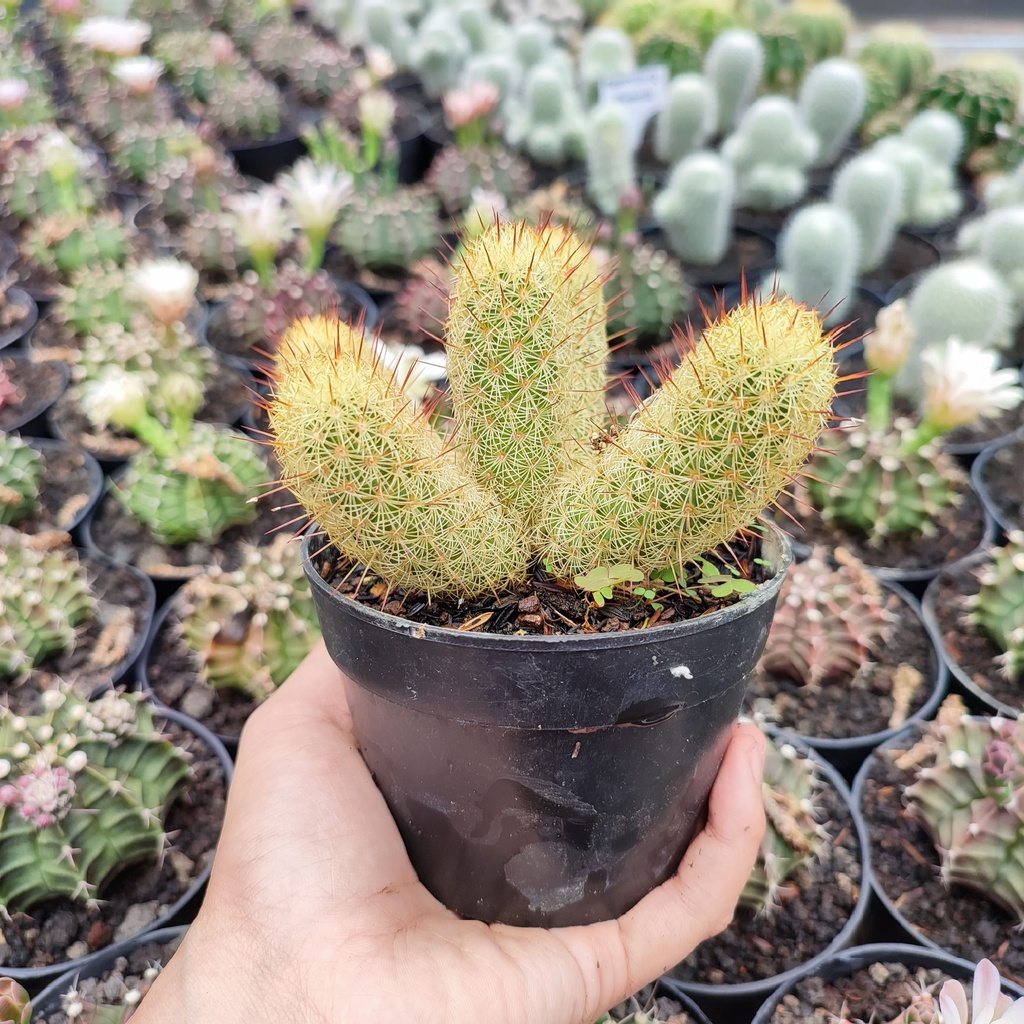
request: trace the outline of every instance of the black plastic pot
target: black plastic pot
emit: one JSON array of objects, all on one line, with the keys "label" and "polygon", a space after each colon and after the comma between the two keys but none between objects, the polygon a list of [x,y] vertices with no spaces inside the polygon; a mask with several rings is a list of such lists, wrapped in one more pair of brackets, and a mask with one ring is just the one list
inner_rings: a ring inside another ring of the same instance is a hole
[{"label": "black plastic pot", "polygon": [[[852,947],[836,954],[824,962],[805,967],[777,988],[763,1003],[754,1017],[752,1024],[771,1024],[777,1006],[793,991],[799,982],[812,977],[832,981],[852,975],[874,963],[884,962],[899,963],[911,968],[940,969],[955,981],[971,982],[975,965],[968,961],[951,955],[940,950],[905,944],[878,943]],[[1003,981],[1003,990],[1014,997],[1024,994],[1024,990],[1007,981]]]},{"label": "black plastic pot", "polygon": [[305,541],[306,568],[328,650],[349,680],[349,702],[361,751],[392,811],[420,879],[446,905],[466,918],[522,925],[557,926],[588,923],[618,916],[671,874],[702,823],[709,791],[723,756],[729,728],[738,714],[746,681],[761,652],[790,555],[782,534],[771,530],[763,548],[777,575],[739,603],[711,615],[651,629],[593,635],[512,637],[444,629],[383,614],[337,593],[319,576],[316,541]]},{"label": "black plastic pot", "polygon": [[0,279],[4,276],[13,268],[19,257],[18,248],[17,244],[11,236],[5,233],[0,233]]},{"label": "black plastic pot", "polygon": [[228,151],[233,159],[240,173],[267,183],[272,183],[279,173],[289,167],[307,153],[306,145],[299,135],[292,133],[287,133],[266,141],[247,143],[235,142],[227,146]]},{"label": "black plastic pot", "polygon": [[[898,734],[910,723],[931,718],[945,694],[947,678],[946,660],[941,655],[940,641],[916,598],[904,588],[894,581],[882,580],[883,587],[896,595],[913,613],[922,624],[932,643],[932,663],[925,680],[929,695],[925,703],[900,726],[865,735],[840,738],[805,736],[783,727],[773,727],[774,733],[794,743],[807,745],[825,757],[843,776],[847,783],[851,783],[864,760],[874,748]],[[898,637],[893,640],[898,644]]]},{"label": "black plastic pot", "polygon": [[69,450],[79,451],[83,458],[88,477],[88,499],[67,523],[61,524],[60,528],[72,534],[76,539],[80,539],[81,532],[83,525],[101,497],[104,481],[102,469],[96,459],[88,452],[65,441],[31,437],[26,437],[25,440],[42,453],[45,460],[46,454]]},{"label": "black plastic pot", "polygon": [[19,377],[23,376],[37,366],[49,367],[55,375],[57,383],[54,393],[48,394],[34,394],[28,389],[23,390],[25,397],[16,418],[6,424],[4,428],[7,432],[17,432],[26,437],[51,437],[46,415],[47,411],[66,389],[70,379],[70,368],[66,363],[54,361],[38,363],[17,352],[7,352],[0,361],[0,365],[4,364],[8,374],[17,387]]},{"label": "black plastic pot", "polygon": [[[4,975],[18,981],[31,990],[48,984],[56,977],[65,975],[70,970],[83,973],[87,971],[93,976],[107,969],[116,957],[135,944],[167,928],[175,918],[202,890],[209,878],[213,864],[212,856],[207,865],[196,877],[186,891],[142,932],[93,952],[73,961],[65,961],[44,967],[30,968],[3,967]],[[203,742],[220,761],[226,783],[229,787],[233,771],[233,763],[227,751],[213,733],[193,719],[176,711],[163,708],[157,710],[157,715],[186,729]]]},{"label": "black plastic pot", "polygon": [[860,891],[853,912],[828,947],[807,962],[773,977],[761,980],[734,984],[715,984],[678,980],[667,974],[662,980],[670,991],[687,994],[698,1001],[714,1020],[733,1022],[747,1019],[772,991],[827,960],[856,941],[866,914],[870,890],[870,873],[868,836],[856,802],[844,780],[835,768],[805,744],[771,729],[771,734],[794,744],[809,755],[818,766],[821,774],[838,793],[849,808],[858,839],[861,867]]},{"label": "black plastic pot", "polygon": [[[714,265],[700,265],[682,261],[683,269],[687,280],[696,288],[703,291],[717,291],[734,288],[738,289],[743,279],[752,284],[758,281],[775,263],[775,240],[770,233],[735,226],[733,233],[734,239],[756,239],[764,247],[764,258],[752,263],[741,264],[733,255],[734,241],[723,260]],[[671,253],[673,250],[664,231],[653,225],[647,225],[641,232],[646,242]],[[710,310],[717,307],[713,300],[709,305]]]},{"label": "black plastic pot", "polygon": [[37,303],[28,292],[21,288],[13,287],[7,291],[8,300],[28,308],[27,314],[16,324],[4,332],[0,333],[0,350],[16,345],[24,339],[31,331],[37,322],[39,315],[39,309]]},{"label": "black plastic pot", "polygon": [[971,467],[971,481],[986,511],[990,515],[1001,531],[1008,533],[1015,529],[1024,528],[1024,500],[1017,510],[1005,505],[997,499],[992,490],[992,481],[1001,470],[997,464],[998,460],[1007,449],[1018,447],[1021,452],[1021,458],[1024,462],[1024,430],[989,445],[980,452]]},{"label": "black plastic pot", "polygon": [[116,960],[121,956],[128,956],[138,947],[152,942],[164,944],[183,937],[189,926],[178,926],[162,928],[130,939],[100,951],[95,960],[82,967],[73,967],[48,984],[32,1001],[32,1023],[38,1024],[62,1009],[62,998],[65,992],[75,987],[81,979],[100,978],[114,967]]}]

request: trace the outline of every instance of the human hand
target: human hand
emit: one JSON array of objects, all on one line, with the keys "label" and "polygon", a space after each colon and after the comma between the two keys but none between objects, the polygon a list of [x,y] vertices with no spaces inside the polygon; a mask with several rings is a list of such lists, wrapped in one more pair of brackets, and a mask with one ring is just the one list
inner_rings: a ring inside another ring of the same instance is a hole
[{"label": "human hand", "polygon": [[697,944],[728,926],[764,832],[761,781],[765,744],[753,725],[736,726],[711,795],[708,823],[690,847],[677,873],[618,920],[549,930],[485,924],[461,919],[443,907],[417,880],[397,827],[358,750],[345,697],[345,682],[321,643],[277,692],[251,718],[244,731],[212,877],[198,918],[135,1016],[137,1024],[345,1024],[373,1015],[419,1024],[469,1024],[485,1016],[491,1024],[588,1024],[684,958]]}]

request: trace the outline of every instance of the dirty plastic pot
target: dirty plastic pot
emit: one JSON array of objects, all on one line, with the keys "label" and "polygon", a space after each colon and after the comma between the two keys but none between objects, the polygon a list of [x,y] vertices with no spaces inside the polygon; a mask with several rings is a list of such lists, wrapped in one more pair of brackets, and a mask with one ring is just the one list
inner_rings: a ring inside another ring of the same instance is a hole
[{"label": "dirty plastic pot", "polygon": [[279,173],[288,168],[307,153],[306,145],[299,135],[292,133],[258,143],[235,143],[226,147],[241,174],[271,184]]},{"label": "dirty plastic pot", "polygon": [[39,317],[39,308],[35,299],[24,289],[12,286],[7,292],[7,301],[15,303],[19,306],[27,307],[27,313],[22,319],[5,331],[0,333],[0,350],[14,346],[21,342],[34,329]]},{"label": "dirty plastic pot", "polygon": [[1020,453],[1020,457],[1024,460],[1024,430],[999,441],[990,444],[980,452],[971,467],[971,482],[984,507],[1002,532],[1007,534],[1015,529],[1024,528],[1024,499],[1016,510],[998,500],[992,489],[991,483],[1000,472],[1006,472],[1005,468],[998,465],[999,461],[1007,450],[1016,447]]},{"label": "dirty plastic pot", "polygon": [[[952,979],[967,983],[972,980],[975,964],[939,950],[901,943],[877,943],[852,947],[836,954],[823,963],[806,966],[777,988],[765,1001],[754,1016],[752,1024],[771,1024],[777,1007],[795,988],[801,981],[810,978],[819,978],[825,981],[832,981],[851,976],[874,963],[898,963],[911,968],[940,969]],[[1003,991],[1015,997],[1024,994],[1024,990],[1013,983],[1003,980]]]},{"label": "dirty plastic pot", "polygon": [[[70,382],[71,370],[67,363],[56,361],[35,362],[19,352],[7,352],[0,360],[0,364],[7,372],[11,380],[25,397],[15,418],[5,423],[2,429],[8,433],[17,432],[24,437],[51,437],[47,417],[48,410],[61,396]],[[30,373],[37,367],[47,367],[54,376],[54,385],[48,394],[37,390],[19,386],[19,379]]]},{"label": "dirty plastic pot", "polygon": [[450,630],[386,615],[337,593],[318,573],[320,541],[305,540],[305,564],[328,651],[349,680],[349,701],[361,752],[394,816],[420,879],[447,907],[468,918],[519,925],[554,926],[582,924],[617,917],[672,874],[705,816],[707,799],[741,703],[747,678],[761,653],[790,556],[784,536],[772,528],[761,550],[776,575],[735,605],[703,617],[649,629],[593,635],[515,637]]}]

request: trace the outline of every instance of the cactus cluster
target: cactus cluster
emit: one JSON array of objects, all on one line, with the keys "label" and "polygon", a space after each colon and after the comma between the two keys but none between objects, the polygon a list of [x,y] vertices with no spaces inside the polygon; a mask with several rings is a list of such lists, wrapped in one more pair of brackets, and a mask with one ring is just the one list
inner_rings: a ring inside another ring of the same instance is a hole
[{"label": "cactus cluster", "polygon": [[717,121],[717,100],[715,91],[703,75],[691,73],[676,76],[670,83],[664,105],[656,116],[654,144],[657,157],[664,163],[673,166],[690,153],[702,147],[715,132]]},{"label": "cactus cluster", "polygon": [[129,255],[133,233],[119,212],[110,212],[91,217],[82,214],[67,216],[55,215],[36,222],[25,230],[21,245],[22,251],[31,262],[48,273],[62,277],[104,263],[123,264]]},{"label": "cactus cluster", "polygon": [[931,833],[941,860],[942,880],[947,884],[969,886],[1004,907],[1020,924],[1024,924],[1024,851],[1021,847],[1024,825],[1017,795],[1024,782],[1024,719],[1011,719],[967,716],[959,698],[948,698],[919,742],[895,763],[915,766],[915,781],[903,791],[908,811]]},{"label": "cactus cluster", "polygon": [[673,325],[693,306],[694,296],[677,261],[663,251],[648,244],[623,247],[605,284],[604,292],[608,307],[608,334],[614,339],[644,342],[665,341],[670,337]]},{"label": "cactus cluster", "polygon": [[261,26],[252,44],[250,58],[255,67],[270,79],[290,83],[304,101],[315,103],[324,101],[347,85],[352,75],[352,59],[337,45],[329,43],[305,26],[293,23],[275,21]]},{"label": "cactus cluster", "polygon": [[291,674],[319,638],[320,633],[299,547],[290,535],[281,534],[266,548],[248,547],[239,569],[229,572],[213,567],[187,583],[180,599],[180,633],[186,644],[197,656],[202,678],[212,687],[236,689],[260,703]]},{"label": "cactus cluster", "polygon": [[1003,673],[1010,680],[1019,680],[1024,673],[1024,532],[1014,531],[1009,534],[1007,546],[994,548],[988,561],[979,572],[980,590],[968,600],[969,620],[987,634],[1003,652],[999,659]]},{"label": "cactus cluster", "polygon": [[739,904],[757,913],[770,913],[778,905],[780,889],[796,870],[811,863],[819,854],[829,836],[818,819],[824,817],[818,798],[821,788],[813,760],[799,753],[792,745],[768,740],[762,789],[766,821],[766,829],[753,870],[740,896]]},{"label": "cactus cluster", "polygon": [[708,329],[666,383],[613,438],[601,439],[608,425],[604,408],[606,323],[602,276],[584,244],[570,230],[497,223],[469,242],[457,263],[445,338],[456,445],[413,411],[401,385],[360,333],[327,318],[294,324],[279,349],[277,379],[268,412],[285,480],[341,552],[397,586],[421,591],[472,594],[499,588],[524,577],[534,553],[545,557],[555,578],[566,581],[599,565],[628,564],[646,573],[684,563],[748,527],[805,463],[832,400],[836,376],[829,345],[814,314],[784,298],[741,307]]},{"label": "cactus cluster", "polygon": [[143,123],[124,128],[116,133],[110,143],[111,157],[114,165],[131,179],[138,182],[148,181],[171,163],[175,158],[186,157],[201,147],[203,143],[194,129],[177,119],[162,123]]},{"label": "cactus cluster", "polygon": [[699,151],[683,158],[674,168],[664,190],[655,198],[652,209],[653,215],[666,234],[673,250],[686,262],[699,265],[714,265],[723,259],[731,243],[733,226],[733,206],[736,193],[736,175],[730,162],[710,151]]},{"label": "cactus cluster", "polygon": [[538,163],[550,166],[558,166],[573,158],[583,157],[585,151],[587,128],[579,97],[572,83],[558,70],[545,64],[531,70],[525,83],[523,97],[510,107],[506,135],[509,144],[522,150]]},{"label": "cactus cluster", "polygon": [[618,103],[602,103],[595,106],[587,115],[585,146],[587,185],[588,195],[600,213],[607,217],[615,217],[624,201],[636,190],[636,168],[630,137],[629,112]]},{"label": "cactus cluster", "polygon": [[15,525],[31,515],[37,509],[39,490],[45,470],[44,458],[40,451],[16,435],[0,432],[0,525]]},{"label": "cactus cluster", "polygon": [[167,845],[162,822],[190,772],[188,755],[169,740],[154,723],[152,711],[141,695],[108,691],[96,701],[87,701],[66,687],[42,693],[43,712],[32,716],[18,717],[8,708],[0,708],[0,764],[5,770],[0,792],[0,907],[6,916],[58,895],[89,904],[102,895],[105,884],[128,863],[157,860]]},{"label": "cactus cluster", "polygon": [[755,34],[745,29],[736,28],[722,33],[712,44],[708,51],[704,68],[704,76],[715,92],[716,127],[720,134],[727,134],[735,128],[739,118],[753,100],[762,76],[765,58],[763,45]]},{"label": "cactus cluster", "polygon": [[834,163],[860,123],[867,99],[867,82],[863,71],[854,62],[838,57],[833,57],[815,66],[804,80],[799,93],[799,109],[807,126],[817,138],[818,148],[812,166],[825,167]]},{"label": "cactus cluster", "polygon": [[522,199],[529,191],[532,176],[528,164],[505,147],[480,145],[462,149],[448,145],[434,158],[426,178],[426,183],[439,198],[446,212],[454,216],[471,206],[473,192],[478,189],[499,194],[512,203]]},{"label": "cactus cluster", "polygon": [[344,251],[359,266],[374,270],[403,270],[440,245],[441,228],[437,208],[437,201],[431,193],[417,188],[399,188],[391,192],[379,189],[362,190],[354,194],[335,230],[338,243]]},{"label": "cactus cluster", "polygon": [[849,213],[857,229],[858,251],[857,269],[862,272],[869,272],[879,267],[885,261],[899,227],[902,208],[903,180],[898,168],[891,163],[870,153],[860,153],[842,166],[834,177],[830,195],[831,203]]},{"label": "cactus cluster", "polygon": [[20,678],[50,659],[74,648],[77,630],[94,616],[96,607],[85,568],[79,561],[68,534],[48,533],[32,537],[7,526],[0,527],[0,678]]},{"label": "cactus cluster", "polygon": [[826,549],[815,549],[808,558],[792,567],[783,586],[760,666],[764,672],[787,677],[804,686],[816,688],[829,681],[847,682],[857,676],[868,659],[887,643],[895,619],[880,583],[861,562],[841,548],[835,551],[837,566],[832,568]]}]

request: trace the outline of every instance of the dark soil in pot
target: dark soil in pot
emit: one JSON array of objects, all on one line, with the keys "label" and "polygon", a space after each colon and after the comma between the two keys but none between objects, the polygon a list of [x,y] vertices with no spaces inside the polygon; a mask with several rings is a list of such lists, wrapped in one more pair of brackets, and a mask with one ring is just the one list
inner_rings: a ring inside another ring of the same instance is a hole
[{"label": "dark soil in pot", "polygon": [[896,284],[936,265],[940,259],[940,252],[931,241],[906,231],[898,231],[894,238],[885,262],[879,267],[864,274],[862,283],[885,296]]},{"label": "dark soil in pot", "polygon": [[17,977],[27,969],[58,968],[117,941],[143,931],[177,905],[209,870],[222,823],[227,791],[226,767],[221,759],[223,755],[174,719],[166,721],[166,730],[176,744],[185,743],[193,754],[193,777],[167,817],[166,830],[175,838],[162,864],[136,866],[128,868],[105,888],[99,905],[91,910],[66,898],[52,899],[31,908],[31,913],[14,913],[9,921],[0,922],[4,943],[0,945],[0,970]]},{"label": "dark soil in pot", "polygon": [[[754,231],[736,228],[728,250],[722,260],[712,265],[700,265],[681,261],[686,279],[696,287],[718,289],[741,282],[744,278],[749,282],[756,282],[774,264],[775,246],[769,237]],[[666,236],[660,229],[644,232],[644,241],[668,252],[673,252]]]},{"label": "dark soil in pot", "polygon": [[37,512],[15,525],[23,532],[36,533],[52,529],[71,531],[79,525],[99,498],[103,481],[101,470],[94,458],[86,452],[61,441],[30,438],[32,445],[43,452],[45,467],[40,489]]},{"label": "dark soil in pot", "polygon": [[1018,930],[1012,916],[993,902],[963,886],[945,887],[940,876],[940,861],[930,834],[905,811],[901,792],[914,781],[914,770],[898,768],[894,760],[914,743],[921,733],[913,726],[904,737],[880,747],[865,764],[857,783],[861,809],[870,839],[873,882],[920,941],[934,945],[973,962],[988,956],[1006,979],[1018,984],[1024,983],[1024,934]]},{"label": "dark soil in pot", "polygon": [[0,322],[0,349],[7,348],[22,340],[35,325],[38,318],[38,308],[34,299],[25,288],[12,287],[7,291],[5,304],[10,308]]},{"label": "dark soil in pot", "polygon": [[[407,270],[399,268],[373,270],[359,266],[337,245],[329,244],[325,255],[324,268],[336,281],[350,281],[356,284],[371,297],[375,304],[381,305],[394,298],[402,291],[411,276]],[[448,258],[448,247],[439,234],[435,249],[423,255],[429,256],[437,254],[443,259]]]},{"label": "dark soil in pot", "polygon": [[8,705],[19,714],[36,714],[42,711],[38,694],[64,680],[80,694],[87,697],[101,687],[119,682],[131,668],[148,636],[156,601],[153,585],[143,574],[130,566],[115,564],[100,556],[84,554],[81,559],[87,570],[91,591],[97,601],[96,614],[77,631],[74,649],[36,668],[23,680],[6,683],[5,692]]},{"label": "dark soil in pot", "polygon": [[986,449],[980,454],[972,467],[972,481],[985,504],[1002,529],[1007,532],[1016,529],[1024,529],[1024,437],[1018,437]]},{"label": "dark soil in pot", "polygon": [[67,364],[56,362],[35,362],[21,355],[10,355],[0,360],[0,364],[16,391],[14,398],[0,406],[0,431],[19,431],[25,436],[44,436],[41,432],[45,427],[42,421],[43,415],[65,389],[71,376]]},{"label": "dark soil in pot", "polygon": [[652,984],[645,987],[629,1000],[613,1008],[609,1012],[612,1021],[619,1021],[627,1018],[632,1014],[637,1014],[636,1020],[638,1024],[644,1021],[654,1024],[659,1021],[668,1024],[709,1024],[708,1019],[693,1002],[681,993],[670,993],[660,984]]}]

